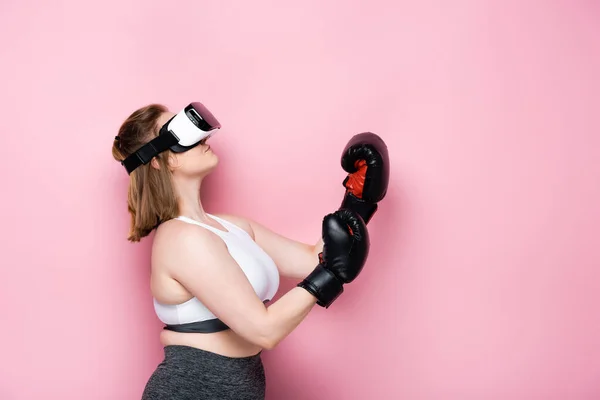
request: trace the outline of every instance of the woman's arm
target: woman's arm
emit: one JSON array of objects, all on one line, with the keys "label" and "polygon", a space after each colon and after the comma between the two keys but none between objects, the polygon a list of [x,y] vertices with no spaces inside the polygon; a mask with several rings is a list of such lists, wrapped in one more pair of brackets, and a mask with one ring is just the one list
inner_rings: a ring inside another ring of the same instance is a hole
[{"label": "woman's arm", "polygon": [[[316,298],[303,288],[295,287],[286,293],[267,308],[260,300],[243,272],[229,253],[224,242],[213,233],[190,225],[175,228],[161,238],[162,251],[158,249],[157,254],[162,253],[163,262],[167,262],[169,274],[204,304],[222,321],[243,338],[265,349],[272,349],[301,323],[316,303]],[[313,269],[317,263],[313,262]]]},{"label": "woman's arm", "polygon": [[[249,219],[231,215],[217,215],[239,226],[250,234],[261,248],[273,259],[278,268],[281,275],[290,278],[299,279],[303,278],[313,271],[319,261],[318,254],[322,251],[323,245],[322,237],[313,245],[307,244],[284,236],[257,222]],[[321,227],[318,226],[319,232]]]}]

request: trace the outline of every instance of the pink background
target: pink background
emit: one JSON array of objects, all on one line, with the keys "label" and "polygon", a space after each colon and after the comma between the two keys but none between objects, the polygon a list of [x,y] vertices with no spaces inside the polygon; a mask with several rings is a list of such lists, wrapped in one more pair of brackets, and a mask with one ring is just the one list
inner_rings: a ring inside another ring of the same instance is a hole
[{"label": "pink background", "polygon": [[[350,135],[370,129],[388,142],[392,162],[389,194],[371,225],[372,255],[363,273],[330,310],[317,309],[275,350],[265,353],[269,399],[487,399],[600,399],[600,238],[600,112],[600,6],[592,1],[499,2],[481,1],[303,1],[181,1],[171,4],[156,1],[42,2],[8,0],[0,4],[0,59],[2,131],[2,221],[0,399],[137,399],[162,354],[157,335],[161,327],[153,313],[148,282],[149,239],[138,245],[127,244],[126,173],[110,156],[111,141],[121,121],[136,107],[156,101],[177,109],[195,99],[206,103],[226,126],[211,143],[223,162],[204,190],[209,212],[225,211],[252,217],[285,234],[311,243],[319,236],[321,216],[338,206],[342,194],[339,155]],[[284,281],[282,294],[296,282]]]}]

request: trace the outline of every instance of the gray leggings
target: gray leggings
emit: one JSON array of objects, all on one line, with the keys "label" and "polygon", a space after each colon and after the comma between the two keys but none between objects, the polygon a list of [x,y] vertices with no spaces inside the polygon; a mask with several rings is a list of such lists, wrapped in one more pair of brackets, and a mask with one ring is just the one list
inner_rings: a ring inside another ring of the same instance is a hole
[{"label": "gray leggings", "polygon": [[233,358],[187,346],[171,345],[164,348],[165,357],[150,377],[143,392],[142,400],[213,400],[265,400],[265,375],[260,353],[256,355],[242,358]]}]

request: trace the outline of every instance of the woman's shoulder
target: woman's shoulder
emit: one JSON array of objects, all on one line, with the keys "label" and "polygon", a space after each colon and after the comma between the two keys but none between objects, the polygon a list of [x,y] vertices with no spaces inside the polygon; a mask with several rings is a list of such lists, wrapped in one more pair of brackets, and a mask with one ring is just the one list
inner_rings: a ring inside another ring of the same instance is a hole
[{"label": "woman's shoulder", "polygon": [[153,249],[159,249],[164,247],[171,248],[177,248],[181,246],[186,247],[190,242],[200,246],[202,243],[211,244],[220,239],[213,233],[206,229],[202,229],[195,225],[174,219],[172,219],[162,223],[157,227],[153,243]]},{"label": "woman's shoulder", "polygon": [[227,253],[227,248],[222,239],[213,232],[185,222],[174,219],[162,223],[156,230],[152,244],[151,255],[151,262],[154,267],[167,267],[167,269],[177,268],[178,265],[183,265],[190,260],[194,260],[198,261],[204,258],[203,254],[210,252],[216,255]]},{"label": "woman's shoulder", "polygon": [[175,219],[164,222],[158,227],[152,244],[151,255],[151,269],[154,282],[159,282],[163,279],[172,279],[181,282],[181,276],[188,276],[188,270],[203,271],[210,273],[220,266],[221,261],[230,256],[226,244],[218,235],[207,229]]}]

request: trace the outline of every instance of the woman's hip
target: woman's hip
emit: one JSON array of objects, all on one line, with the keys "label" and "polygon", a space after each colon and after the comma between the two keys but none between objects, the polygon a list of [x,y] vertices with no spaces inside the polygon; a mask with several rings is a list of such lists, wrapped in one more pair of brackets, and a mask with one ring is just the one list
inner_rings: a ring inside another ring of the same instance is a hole
[{"label": "woman's hip", "polygon": [[175,400],[208,399],[232,399],[263,400],[265,396],[265,374],[260,353],[252,356],[237,358],[224,356],[219,354],[188,346],[170,345],[164,347],[164,359],[157,367],[149,379],[143,393],[142,400],[149,400],[168,399]]}]

